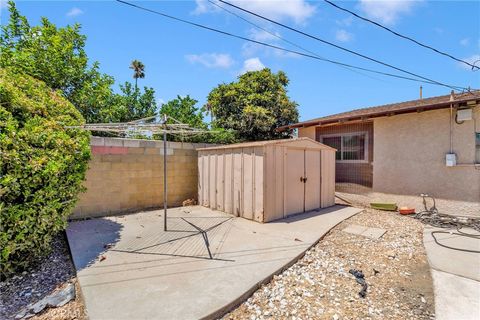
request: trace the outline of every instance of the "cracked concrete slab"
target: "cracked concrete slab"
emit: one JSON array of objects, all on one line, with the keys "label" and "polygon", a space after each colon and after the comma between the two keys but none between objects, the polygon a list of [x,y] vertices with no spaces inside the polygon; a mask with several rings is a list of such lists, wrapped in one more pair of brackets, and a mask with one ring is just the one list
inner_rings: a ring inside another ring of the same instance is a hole
[{"label": "cracked concrete slab", "polygon": [[[68,239],[77,271],[78,279],[90,319],[187,319],[216,318],[245,299],[264,282],[294,262],[332,228],[342,221],[362,211],[358,208],[337,206],[303,214],[264,224],[230,216],[221,212],[198,206],[174,208],[168,210],[168,232],[163,231],[163,211],[151,211],[117,217],[110,217],[72,222],[67,230]],[[210,260],[208,249],[213,256]],[[205,233],[199,230],[210,230]]]},{"label": "cracked concrete slab", "polygon": [[[455,229],[442,229],[429,226],[425,226],[424,231],[423,240],[428,259],[431,269],[434,287],[436,318],[440,320],[475,319],[479,319],[480,315],[480,253],[460,251],[463,249],[480,251],[480,240],[470,237],[466,237],[461,234]],[[475,235],[479,235],[478,231],[468,228],[460,230],[466,234]],[[433,231],[437,241],[432,235]]]},{"label": "cracked concrete slab", "polygon": [[448,273],[432,269],[432,276],[434,284],[435,302],[435,312],[437,320],[442,320],[479,319],[480,315],[480,282]]},{"label": "cracked concrete slab", "polygon": [[[429,262],[431,268],[474,280],[480,281],[480,253],[460,251],[463,249],[480,251],[480,240],[474,238],[462,236],[456,229],[444,229],[427,226],[424,229],[424,244]],[[461,231],[473,235],[480,235],[480,233],[470,228],[465,228]],[[431,232],[437,232],[435,236],[438,242],[443,245],[451,248],[444,247],[436,243]],[[455,248],[460,250],[455,250]]]}]

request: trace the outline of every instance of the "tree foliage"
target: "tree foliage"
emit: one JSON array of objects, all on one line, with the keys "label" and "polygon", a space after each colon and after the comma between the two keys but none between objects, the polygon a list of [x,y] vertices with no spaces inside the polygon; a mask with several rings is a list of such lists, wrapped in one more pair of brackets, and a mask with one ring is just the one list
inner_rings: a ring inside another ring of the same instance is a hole
[{"label": "tree foliage", "polygon": [[[165,114],[176,120],[171,119],[166,122],[172,124],[178,122],[190,125],[190,127],[210,131],[210,133],[196,135],[194,136],[189,136],[175,135],[167,138],[172,141],[204,142],[207,143],[231,143],[236,142],[236,138],[235,133],[231,130],[226,130],[218,128],[213,128],[210,130],[204,120],[204,110],[195,106],[199,102],[188,95],[184,97],[178,96],[174,99],[162,105],[159,112],[161,115]],[[163,137],[156,136],[157,140]]]},{"label": "tree foliage", "polygon": [[31,26],[25,17],[20,14],[13,1],[9,1],[9,7],[10,15],[9,22],[2,26],[0,40],[0,67],[7,67],[20,73],[26,74],[43,81],[52,89],[61,91],[64,97],[68,99],[82,114],[88,123],[101,122],[116,122],[124,120],[135,120],[129,116],[142,117],[151,115],[151,108],[155,109],[156,105],[144,106],[148,102],[155,101],[153,88],[145,89],[143,95],[136,88],[132,94],[136,94],[140,103],[132,103],[131,94],[132,89],[124,85],[121,90],[125,97],[121,97],[113,92],[112,87],[114,83],[114,78],[100,72],[98,62],[89,63],[85,50],[86,38],[81,32],[80,24],[58,28],[46,18],[42,18],[39,26]]},{"label": "tree foliage", "polygon": [[89,133],[76,129],[68,129],[64,126],[80,125],[84,123],[84,119],[74,106],[61,96],[58,91],[51,90],[45,83],[7,69],[0,69],[0,212],[1,216],[0,243],[1,256],[0,271],[3,276],[26,267],[38,257],[48,253],[52,236],[66,227],[66,221],[77,200],[77,194],[81,189],[90,156]]},{"label": "tree foliage", "polygon": [[[178,96],[176,98],[171,100],[166,103],[162,104],[159,114],[165,114],[177,120],[182,123],[188,124],[192,127],[201,129],[205,129],[208,127],[204,121],[204,115],[202,111],[195,105],[199,102],[188,95],[184,97]],[[172,119],[167,123],[175,123]]]},{"label": "tree foliage", "polygon": [[288,84],[288,78],[284,72],[272,73],[270,69],[266,68],[259,71],[248,72],[238,77],[238,81],[227,84],[221,84],[212,90],[209,95],[207,104],[214,117],[212,126],[235,130],[241,140],[263,140],[283,138],[290,136],[291,131],[279,132],[275,131],[277,127],[293,123],[298,121],[297,103],[289,99],[286,88]]},{"label": "tree foliage", "polygon": [[144,87],[144,92],[142,93],[139,89],[128,82],[126,82],[122,85],[120,85],[121,94],[115,94],[114,102],[111,104],[120,108],[117,114],[117,121],[124,122],[154,116],[156,113],[157,106],[155,98],[155,92],[153,88]]}]

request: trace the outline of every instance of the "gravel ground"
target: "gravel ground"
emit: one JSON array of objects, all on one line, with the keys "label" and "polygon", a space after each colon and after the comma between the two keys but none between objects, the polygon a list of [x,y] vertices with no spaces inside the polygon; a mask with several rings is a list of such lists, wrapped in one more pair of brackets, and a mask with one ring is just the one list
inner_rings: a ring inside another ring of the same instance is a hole
[{"label": "gravel ground", "polygon": [[[230,313],[224,316],[224,319],[431,319],[435,318],[432,280],[422,240],[423,225],[415,220],[395,213],[366,209],[365,211],[343,222],[332,230],[300,260],[254,293],[248,300]],[[380,239],[375,240],[341,231],[350,224],[381,228],[388,230]],[[349,272],[350,269],[362,270],[368,285],[366,298],[359,297],[360,286]]]},{"label": "gravel ground", "polygon": [[[62,287],[69,282],[76,283],[75,270],[69,254],[67,243],[63,235],[59,234],[52,242],[52,252],[40,261],[30,270],[14,276],[0,283],[0,291],[1,295],[0,306],[0,319],[14,319],[21,309],[32,303],[37,302],[55,290]],[[86,319],[85,311],[78,287],[76,285],[76,299],[59,308],[52,308],[45,310],[31,319]]]},{"label": "gravel ground", "polygon": [[61,307],[55,308],[51,308],[47,309],[33,317],[28,319],[35,320],[84,320],[88,319],[81,294],[81,290],[77,284],[77,280],[73,279],[72,281],[75,285],[76,296],[75,300],[71,301],[65,305]]}]

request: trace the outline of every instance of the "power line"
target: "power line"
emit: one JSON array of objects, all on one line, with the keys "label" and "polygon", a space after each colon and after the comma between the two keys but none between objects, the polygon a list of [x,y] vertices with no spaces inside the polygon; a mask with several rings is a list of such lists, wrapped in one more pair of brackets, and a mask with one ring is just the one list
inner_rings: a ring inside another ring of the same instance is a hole
[{"label": "power line", "polygon": [[466,88],[444,84],[433,80],[427,79],[424,80],[398,75],[388,73],[355,66],[333,60],[321,58],[317,56],[296,51],[248,38],[231,33],[204,25],[173,16],[154,10],[147,8],[122,0],[116,0],[116,1],[135,8],[155,14],[177,21],[204,29],[249,42],[275,49],[301,56],[310,58],[335,64],[357,69],[360,70],[397,78],[413,81],[438,85],[444,86],[456,90],[467,90]]},{"label": "power line", "polygon": [[397,36],[410,41],[420,46],[431,50],[437,53],[450,58],[457,61],[465,64],[469,66],[473,69],[480,69],[479,67],[469,62],[455,57],[447,53],[430,46],[422,43],[408,36],[403,35],[377,22],[364,17],[348,9],[342,7],[328,0],[322,0],[332,6],[338,9],[348,13],[360,19],[375,25]]},{"label": "power line", "polygon": [[[230,14],[261,30],[283,41],[284,42],[289,44],[306,52],[316,56],[322,59],[326,59],[318,54],[295,43],[282,37],[279,35],[251,21],[232,11],[220,5],[212,0],[206,0],[210,3]],[[355,67],[348,67],[343,65],[339,65],[347,70],[364,76],[378,81],[384,81],[384,80],[368,75],[362,72],[357,71]],[[374,70],[371,71],[374,72]]]},{"label": "power line", "polygon": [[406,70],[393,65],[365,55],[344,47],[338,45],[318,37],[307,33],[289,26],[276,21],[266,17],[223,0],[218,0],[220,2],[257,17],[270,22],[277,25],[305,36],[334,47],[341,50],[355,55],[371,61],[396,70],[416,77],[436,84],[442,86],[457,90],[459,90],[454,88],[462,88],[462,90],[468,90],[467,88],[448,85]]}]

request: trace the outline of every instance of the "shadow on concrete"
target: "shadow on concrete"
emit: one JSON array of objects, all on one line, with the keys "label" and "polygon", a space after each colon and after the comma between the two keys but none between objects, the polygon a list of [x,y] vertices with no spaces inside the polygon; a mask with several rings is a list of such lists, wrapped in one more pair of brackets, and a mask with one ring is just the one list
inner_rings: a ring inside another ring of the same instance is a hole
[{"label": "shadow on concrete", "polygon": [[[156,269],[169,266],[177,265],[198,264],[195,259],[186,260],[179,258],[184,258],[187,256],[179,256],[165,255],[168,256],[175,257],[180,259],[164,259],[148,260],[118,264],[114,264],[103,266],[96,266],[96,271],[85,275],[84,277],[92,277],[104,274],[121,273],[138,270],[139,268],[133,265],[142,264],[141,270],[144,271],[150,269]],[[229,252],[229,258],[240,258],[249,256],[253,256],[284,252],[286,255],[290,251],[295,251],[301,248],[307,248],[308,245],[295,245],[291,246],[284,246],[253,250],[244,250]],[[226,262],[235,262],[235,260],[224,259],[218,258],[210,259],[206,257],[192,257],[195,258],[200,258],[208,260]],[[206,270],[211,270],[206,264],[202,269],[195,270],[190,272]],[[110,270],[119,266],[125,267],[118,270]],[[111,251],[124,252],[117,250],[113,250]],[[229,266],[225,265],[222,267],[225,268]],[[102,268],[109,269],[103,271]],[[152,254],[156,256],[160,254]]]},{"label": "shadow on concrete", "polygon": [[287,224],[296,222],[308,219],[314,217],[331,213],[341,210],[345,208],[350,206],[341,205],[337,204],[337,205],[331,207],[312,210],[313,211],[306,211],[308,212],[294,214],[284,218],[270,222],[268,222],[269,224],[282,223],[287,223]]},{"label": "shadow on concrete", "polygon": [[233,217],[227,217],[181,216],[179,217],[169,217],[167,232],[157,228],[148,228],[134,237],[130,237],[123,239],[122,243],[110,250],[114,252],[118,252],[142,255],[153,255],[178,258],[176,257],[211,260],[228,261],[233,262],[233,260],[218,258],[215,252],[211,250],[211,236],[215,239],[227,237],[230,227],[228,226]]},{"label": "shadow on concrete", "polygon": [[67,237],[71,252],[82,252],[82,255],[73,255],[73,258],[76,269],[79,271],[91,265],[100,259],[101,257],[109,248],[114,246],[120,239],[120,233],[123,228],[121,224],[105,218],[96,219],[81,221],[74,221],[70,223],[67,229]]},{"label": "shadow on concrete", "polygon": [[107,284],[122,283],[132,282],[140,280],[160,278],[164,277],[190,274],[216,270],[225,270],[237,268],[244,266],[266,264],[277,261],[286,262],[289,258],[282,257],[280,258],[276,258],[258,259],[254,261],[229,265],[211,266],[187,270],[169,271],[165,272],[165,271],[147,275],[148,276],[122,278],[124,279],[99,282],[93,283],[85,285],[84,287],[91,287],[102,286]]},{"label": "shadow on concrete", "polygon": [[[135,319],[140,318],[183,319],[220,318],[225,311],[245,298],[274,275],[298,260],[306,250],[338,223],[362,210],[337,207],[327,210],[332,214],[309,213],[271,224],[262,224],[226,215],[203,207],[191,207],[188,215],[183,208],[168,209],[168,232],[163,231],[163,218],[159,219],[160,212],[143,212],[133,215],[108,219],[117,222],[124,227],[106,222],[106,229],[113,227],[108,233],[121,232],[121,239],[110,237],[110,241],[116,244],[105,253],[106,260],[100,262],[97,255],[106,249],[97,245],[97,252],[88,252],[89,258],[76,262],[81,269],[78,276],[88,313],[92,319]],[[94,225],[85,225],[83,237],[86,242],[73,251],[74,255],[83,256],[85,247],[95,246],[95,241],[106,243],[105,238],[87,239],[92,236],[99,237],[92,229]],[[210,255],[207,246],[207,240],[210,246]],[[70,234],[75,231],[73,224]]]}]

